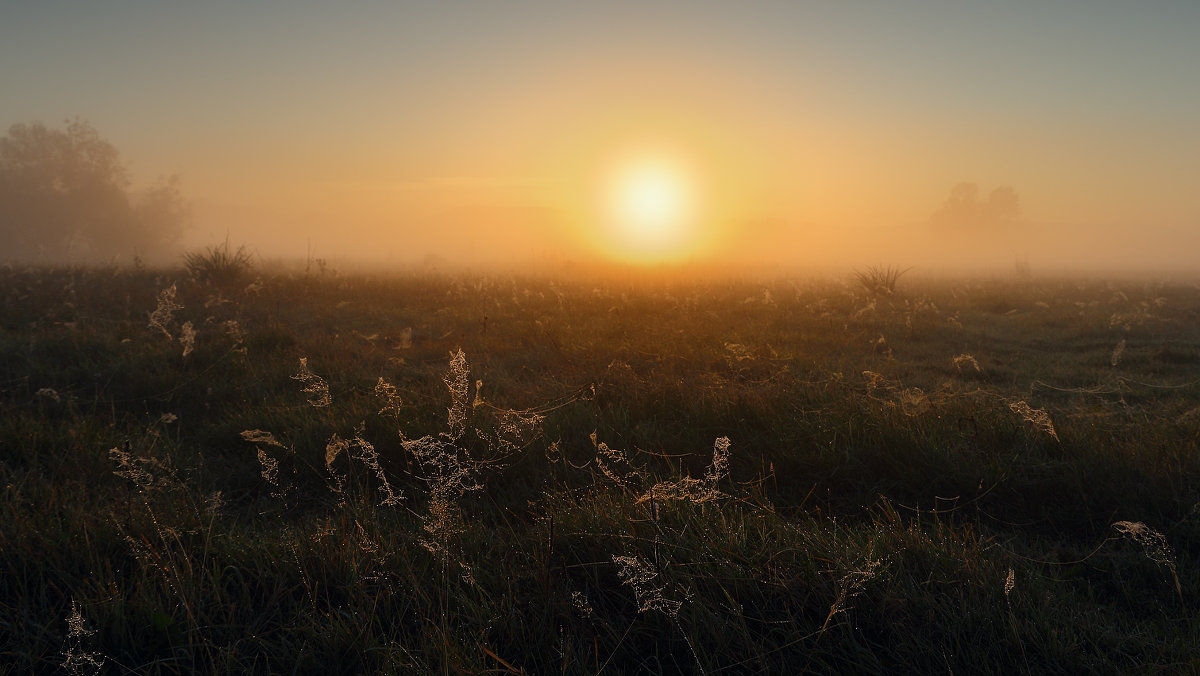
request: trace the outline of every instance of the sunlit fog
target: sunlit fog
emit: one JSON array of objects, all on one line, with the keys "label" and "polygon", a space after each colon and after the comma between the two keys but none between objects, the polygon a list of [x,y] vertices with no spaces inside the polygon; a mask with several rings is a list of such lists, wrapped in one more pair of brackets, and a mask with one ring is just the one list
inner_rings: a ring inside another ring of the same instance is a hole
[{"label": "sunlit fog", "polygon": [[394,0],[370,2],[89,2],[5,2],[0,22],[0,674],[604,674],[1200,674],[1200,0],[686,0]]},{"label": "sunlit fog", "polygon": [[1,30],[0,248],[4,260],[176,263],[182,253],[230,241],[265,261],[327,260],[341,266],[563,269],[616,265],[803,271],[891,264],[933,272],[1029,270],[1191,272],[1200,243],[1199,88],[1188,86],[1200,57],[1200,10],[1184,2],[1145,8],[1122,5],[715,3],[609,3],[589,6],[522,2],[462,5],[406,4],[345,8],[280,5],[25,5],[8,9]]}]

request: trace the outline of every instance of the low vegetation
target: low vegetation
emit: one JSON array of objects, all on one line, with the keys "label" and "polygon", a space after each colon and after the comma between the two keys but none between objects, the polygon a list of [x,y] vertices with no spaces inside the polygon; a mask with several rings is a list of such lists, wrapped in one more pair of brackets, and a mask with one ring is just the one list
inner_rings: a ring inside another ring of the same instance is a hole
[{"label": "low vegetation", "polygon": [[867,292],[874,295],[889,296],[895,294],[898,281],[901,276],[909,270],[901,269],[890,266],[869,266],[866,270],[855,272],[855,277]]},{"label": "low vegetation", "polygon": [[886,295],[852,279],[669,283],[653,278],[615,282],[442,275],[375,277],[253,271],[220,291],[184,270],[0,270],[0,602],[0,661],[15,673],[976,673],[1188,672],[1200,669],[1200,288],[1190,283],[1076,280],[935,282],[911,277]]},{"label": "low vegetation", "polygon": [[234,250],[228,238],[222,243],[204,250],[185,253],[183,258],[184,266],[192,279],[202,284],[215,287],[230,287],[244,282],[253,267],[254,260],[253,253],[243,245]]}]

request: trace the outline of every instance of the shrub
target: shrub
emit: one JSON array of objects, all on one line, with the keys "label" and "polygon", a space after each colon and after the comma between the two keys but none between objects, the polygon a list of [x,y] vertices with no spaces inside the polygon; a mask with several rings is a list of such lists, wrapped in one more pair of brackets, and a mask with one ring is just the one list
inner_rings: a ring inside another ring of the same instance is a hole
[{"label": "shrub", "polygon": [[855,278],[873,295],[894,295],[898,278],[910,269],[901,269],[890,267],[872,266],[861,272],[855,271]]},{"label": "shrub", "polygon": [[234,250],[227,238],[224,243],[213,247],[209,247],[203,252],[189,252],[184,255],[184,264],[190,275],[199,282],[213,286],[231,286],[243,280],[253,265],[253,255],[243,245]]}]

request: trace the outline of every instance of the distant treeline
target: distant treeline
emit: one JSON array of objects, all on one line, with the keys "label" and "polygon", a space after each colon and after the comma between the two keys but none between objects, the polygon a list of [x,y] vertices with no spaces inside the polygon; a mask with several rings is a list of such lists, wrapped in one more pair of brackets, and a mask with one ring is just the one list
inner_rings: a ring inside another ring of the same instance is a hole
[{"label": "distant treeline", "polygon": [[0,141],[0,260],[70,261],[157,258],[174,251],[187,217],[187,208],[178,187],[177,177],[167,178],[145,189],[134,189],[116,148],[101,137],[90,124],[77,118],[66,122],[64,129],[52,129],[39,122],[12,125]]}]

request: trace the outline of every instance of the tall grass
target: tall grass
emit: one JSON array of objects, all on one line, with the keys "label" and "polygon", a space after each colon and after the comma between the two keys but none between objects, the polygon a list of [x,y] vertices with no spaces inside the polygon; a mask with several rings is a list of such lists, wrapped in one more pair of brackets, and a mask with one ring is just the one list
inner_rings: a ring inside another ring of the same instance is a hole
[{"label": "tall grass", "polygon": [[244,246],[238,246],[235,250],[227,237],[224,243],[209,247],[202,251],[184,253],[184,266],[190,276],[200,283],[220,288],[232,288],[244,281],[253,267],[253,253]]},{"label": "tall grass", "polygon": [[872,295],[889,296],[895,293],[899,278],[909,270],[897,268],[890,266],[869,266],[865,271],[856,271],[854,275],[858,282]]},{"label": "tall grass", "polygon": [[[211,288],[176,271],[0,270],[0,479],[7,512],[0,524],[0,661],[19,673],[331,673],[667,673],[1185,672],[1196,669],[1200,451],[1194,412],[1200,369],[1195,287],[1154,284],[1107,285],[1077,282],[912,284],[905,296],[861,313],[861,294],[835,283],[786,280],[770,285],[681,284],[664,289],[509,278],[311,278],[266,273],[260,289],[210,304]],[[182,359],[176,335],[192,326],[191,352]],[[156,323],[145,320],[172,287]],[[1115,370],[1112,344],[1127,346]],[[1139,321],[1112,325],[1114,311]]]}]

